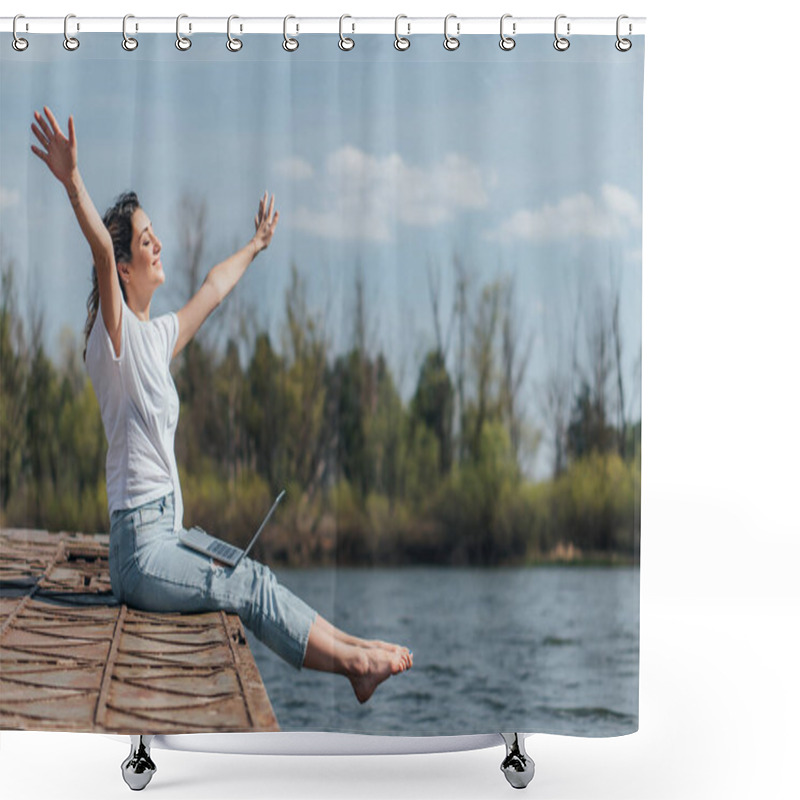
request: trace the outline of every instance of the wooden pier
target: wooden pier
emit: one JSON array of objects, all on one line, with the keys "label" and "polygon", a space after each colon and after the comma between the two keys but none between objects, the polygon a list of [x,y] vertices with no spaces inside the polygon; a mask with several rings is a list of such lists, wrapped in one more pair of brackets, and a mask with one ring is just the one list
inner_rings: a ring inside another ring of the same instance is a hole
[{"label": "wooden pier", "polygon": [[143,612],[114,602],[108,570],[108,536],[0,529],[0,725],[2,729],[161,734],[175,733],[276,731],[280,728],[245,637],[244,627],[236,615],[223,612],[184,615]]}]

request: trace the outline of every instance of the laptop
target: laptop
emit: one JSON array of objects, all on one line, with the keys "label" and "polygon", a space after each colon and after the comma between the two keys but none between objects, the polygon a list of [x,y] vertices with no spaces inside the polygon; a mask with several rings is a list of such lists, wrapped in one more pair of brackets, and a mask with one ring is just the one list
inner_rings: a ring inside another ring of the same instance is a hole
[{"label": "laptop", "polygon": [[235,568],[243,558],[247,555],[266,526],[286,492],[282,490],[275,501],[245,550],[238,548],[212,536],[199,527],[179,531],[179,539],[182,544],[201,553],[208,555],[225,564]]}]

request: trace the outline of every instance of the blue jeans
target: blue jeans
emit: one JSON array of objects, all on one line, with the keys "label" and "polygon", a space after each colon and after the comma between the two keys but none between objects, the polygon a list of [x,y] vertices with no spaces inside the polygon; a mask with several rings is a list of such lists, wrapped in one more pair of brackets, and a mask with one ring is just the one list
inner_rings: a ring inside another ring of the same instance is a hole
[{"label": "blue jeans", "polygon": [[269,568],[249,558],[242,559],[236,568],[215,564],[210,557],[181,545],[174,529],[174,497],[170,494],[136,508],[113,511],[111,518],[109,564],[112,589],[116,600],[137,609],[160,612],[202,612],[224,610],[236,613],[254,635],[295,668],[302,669],[310,630],[317,612],[279,583]]}]

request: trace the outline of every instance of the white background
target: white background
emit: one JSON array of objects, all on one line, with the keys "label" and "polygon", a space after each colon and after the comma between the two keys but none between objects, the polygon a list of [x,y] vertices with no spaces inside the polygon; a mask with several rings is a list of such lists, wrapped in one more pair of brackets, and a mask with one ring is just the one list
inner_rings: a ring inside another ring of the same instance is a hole
[{"label": "white background", "polygon": [[[352,16],[463,16],[609,16],[646,16],[643,358],[643,466],[640,732],[610,741],[536,735],[527,741],[538,772],[527,793],[538,798],[796,798],[798,794],[798,666],[800,525],[795,498],[800,475],[798,417],[798,209],[797,39],[800,34],[800,6],[770,1],[749,5],[727,2],[580,2],[495,5],[489,2],[349,2],[345,5],[300,0],[278,7],[242,0],[229,7],[218,0],[179,5],[172,2],[89,0],[74,5],[48,0],[30,0],[2,14],[112,16],[241,15]],[[231,756],[153,751],[158,769],[147,796],[176,799],[289,797],[296,798],[494,798],[512,793],[498,769],[505,750],[500,747],[476,752],[417,756],[299,757]],[[109,798],[130,796],[118,772],[128,746],[103,736],[6,732],[0,733],[0,786],[4,798]]]}]

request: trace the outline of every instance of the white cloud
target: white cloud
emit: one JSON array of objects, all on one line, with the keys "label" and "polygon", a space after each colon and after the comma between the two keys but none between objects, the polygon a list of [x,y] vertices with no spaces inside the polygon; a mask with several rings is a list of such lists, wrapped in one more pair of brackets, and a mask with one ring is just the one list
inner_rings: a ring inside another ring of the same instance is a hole
[{"label": "white cloud", "polygon": [[594,198],[585,193],[580,193],[564,198],[554,205],[546,204],[535,210],[520,209],[496,229],[486,234],[486,239],[506,241],[512,239],[540,242],[560,240],[578,237],[585,237],[609,239],[623,236],[628,230],[641,226],[641,211],[637,200],[630,193],[615,185],[607,184],[602,187],[599,198]]},{"label": "white cloud", "polygon": [[395,224],[430,227],[452,220],[460,211],[483,208],[488,205],[487,183],[491,180],[491,175],[484,175],[480,168],[462,156],[450,152],[430,168],[409,164],[397,152],[380,158],[352,146],[344,146],[327,157],[316,195],[319,199],[316,209],[302,206],[294,212],[292,224],[296,227],[328,238],[391,241]]},{"label": "white cloud", "polygon": [[641,213],[638,202],[630,193],[617,186],[609,184],[605,184],[601,191],[602,197],[606,207],[621,218],[629,221],[632,227],[641,226]]},{"label": "white cloud", "polygon": [[286,177],[292,180],[305,180],[313,177],[314,171],[312,165],[303,159],[296,157],[284,160],[276,166],[276,170],[281,177]]},{"label": "white cloud", "polygon": [[18,190],[8,189],[5,187],[0,186],[0,211],[16,205],[20,202],[20,193]]}]

